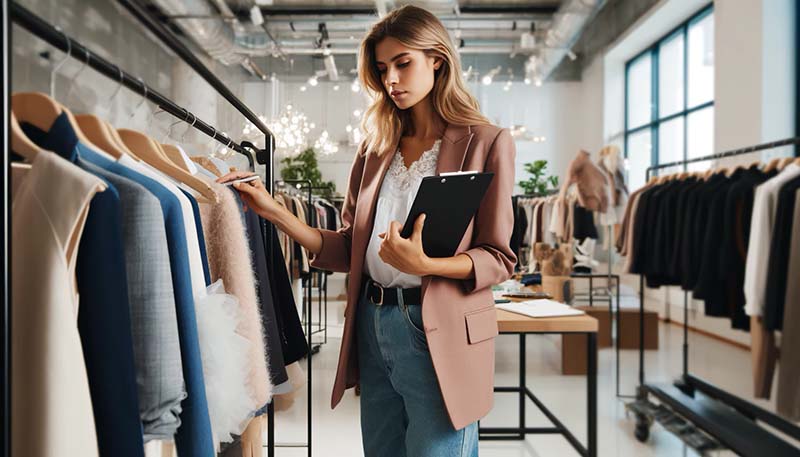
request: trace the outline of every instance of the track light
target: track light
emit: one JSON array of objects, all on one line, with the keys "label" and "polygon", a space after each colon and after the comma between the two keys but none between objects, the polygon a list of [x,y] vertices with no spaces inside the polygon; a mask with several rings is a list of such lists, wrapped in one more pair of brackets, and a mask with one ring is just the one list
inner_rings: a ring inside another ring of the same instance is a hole
[{"label": "track light", "polygon": [[572,61],[574,61],[577,59],[577,55],[571,50],[570,49],[567,53],[567,57]]}]

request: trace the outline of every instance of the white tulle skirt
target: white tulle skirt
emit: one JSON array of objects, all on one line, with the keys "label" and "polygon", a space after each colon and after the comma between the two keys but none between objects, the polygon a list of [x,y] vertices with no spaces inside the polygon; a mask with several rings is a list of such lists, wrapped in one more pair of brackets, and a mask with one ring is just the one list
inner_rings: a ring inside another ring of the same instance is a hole
[{"label": "white tulle skirt", "polygon": [[221,279],[207,287],[207,295],[196,299],[196,314],[206,393],[213,437],[217,451],[220,443],[232,441],[231,434],[242,434],[251,415],[259,407],[247,389],[250,369],[248,365],[249,341],[235,332],[239,322],[239,304],[236,297],[226,293]]}]

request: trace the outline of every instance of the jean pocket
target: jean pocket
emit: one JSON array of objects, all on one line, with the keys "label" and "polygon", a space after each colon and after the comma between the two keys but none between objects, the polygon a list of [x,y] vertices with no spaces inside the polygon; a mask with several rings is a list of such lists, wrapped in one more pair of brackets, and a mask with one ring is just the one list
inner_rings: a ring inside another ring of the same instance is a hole
[{"label": "jean pocket", "polygon": [[414,341],[419,349],[426,351],[428,350],[427,340],[422,319],[422,307],[418,305],[413,306],[403,306],[403,313]]}]

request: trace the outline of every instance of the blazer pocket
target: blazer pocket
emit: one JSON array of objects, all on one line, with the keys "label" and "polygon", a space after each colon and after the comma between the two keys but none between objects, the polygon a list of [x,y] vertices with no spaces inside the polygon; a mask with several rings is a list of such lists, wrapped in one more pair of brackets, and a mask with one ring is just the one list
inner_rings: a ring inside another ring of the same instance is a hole
[{"label": "blazer pocket", "polygon": [[465,319],[466,323],[468,340],[469,344],[475,344],[496,337],[498,333],[497,318],[495,306],[493,304],[491,307],[472,312],[465,315]]}]

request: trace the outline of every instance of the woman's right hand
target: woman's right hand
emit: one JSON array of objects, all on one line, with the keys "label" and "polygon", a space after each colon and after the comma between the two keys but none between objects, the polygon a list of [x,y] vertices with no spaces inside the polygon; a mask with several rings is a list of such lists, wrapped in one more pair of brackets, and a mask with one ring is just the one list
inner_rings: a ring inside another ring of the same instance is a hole
[{"label": "woman's right hand", "polygon": [[[237,190],[248,207],[264,218],[273,221],[275,217],[281,209],[281,205],[278,204],[267,191],[260,178],[244,183],[234,183],[233,188]],[[254,172],[237,171],[231,172],[217,179],[217,183],[224,184],[231,181],[257,175]]]}]

